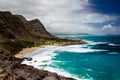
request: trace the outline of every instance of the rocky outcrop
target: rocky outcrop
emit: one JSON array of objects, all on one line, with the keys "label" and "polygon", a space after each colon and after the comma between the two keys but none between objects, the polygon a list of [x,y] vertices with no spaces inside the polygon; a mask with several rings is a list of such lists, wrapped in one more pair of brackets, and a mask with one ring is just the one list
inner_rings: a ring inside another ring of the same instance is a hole
[{"label": "rocky outcrop", "polygon": [[3,61],[5,62],[0,62],[0,66],[2,63],[2,74],[5,74],[3,77],[4,80],[9,80],[11,77],[11,80],[73,80],[75,79],[71,78],[60,76],[55,73],[50,72],[43,70],[39,70],[35,68],[31,67],[33,66],[28,66],[24,64],[20,64],[19,62],[15,61]]}]

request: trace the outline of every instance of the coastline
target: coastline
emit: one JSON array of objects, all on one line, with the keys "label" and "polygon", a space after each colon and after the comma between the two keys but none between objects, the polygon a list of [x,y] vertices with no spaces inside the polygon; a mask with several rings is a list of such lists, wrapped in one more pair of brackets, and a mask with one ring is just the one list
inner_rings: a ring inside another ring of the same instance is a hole
[{"label": "coastline", "polygon": [[17,58],[22,58],[27,54],[31,53],[36,50],[40,48],[43,48],[49,45],[42,45],[38,47],[34,47],[28,48],[29,47],[25,48],[24,48],[19,52],[15,55],[13,55]]},{"label": "coastline", "polygon": [[[23,57],[30,57],[33,59],[29,61],[30,60],[25,60],[21,63],[24,64],[25,64],[29,66],[33,66],[33,67],[38,69],[41,70],[50,71],[48,72],[56,73],[61,76],[73,78],[72,80],[75,80],[73,79],[77,80],[81,80],[83,79],[76,77],[78,76],[74,76],[74,75],[69,73],[66,71],[62,69],[49,67],[47,66],[46,68],[45,65],[50,65],[52,63],[52,59],[55,55],[56,57],[56,53],[53,52],[58,49],[63,48],[63,46],[57,45],[58,46],[54,45],[46,45],[42,46],[35,48],[36,49],[29,53],[27,52],[28,53],[24,53]],[[29,50],[32,50],[32,48],[29,48]],[[27,50],[28,49],[25,49],[21,51]],[[34,47],[33,48],[34,50]]]},{"label": "coastline", "polygon": [[[74,74],[69,74],[69,73],[61,69],[57,69],[56,67],[56,69],[52,68],[48,69],[50,68],[43,67],[43,65],[49,65],[50,64],[49,61],[51,62],[51,60],[56,54],[53,53],[53,51],[56,51],[54,50],[61,48],[59,47],[68,46],[68,44],[66,45],[56,44],[52,44],[54,45],[42,45],[38,47],[25,48],[23,49],[15,55],[13,55],[17,58],[21,58],[28,57],[29,58],[30,56],[30,59],[32,57],[32,59],[33,60],[31,60],[27,62],[27,60],[24,61],[20,64],[23,64],[24,66],[24,64],[28,66],[31,66],[39,70],[44,70],[50,72],[55,73],[61,76],[63,76],[67,78],[72,78],[69,80],[82,80],[82,79],[78,77],[73,75]],[[33,55],[37,55],[33,57],[31,56],[33,56]],[[36,65],[39,63],[39,66]],[[39,57],[38,56],[41,56],[41,58]],[[49,62],[44,62],[47,61]],[[72,43],[71,45],[73,45]],[[40,66],[41,64],[41,68]]]},{"label": "coastline", "polygon": [[29,47],[25,48],[24,48],[19,52],[15,55],[13,55],[17,58],[22,58],[26,55],[31,53],[39,49],[44,48],[50,46],[62,46],[60,45],[42,45],[38,47],[34,47],[28,48]]},{"label": "coastline", "polygon": [[[60,80],[58,79],[63,80],[80,80],[78,79],[77,79],[71,76],[72,75],[68,76],[67,76],[60,74],[62,72],[57,71],[59,72],[57,72],[53,70],[52,71],[50,70],[39,68],[32,65],[21,63],[21,59],[20,61],[15,59],[14,61],[5,61],[7,62],[1,61],[0,64],[4,65],[3,66],[7,66],[6,67],[5,69],[4,67],[2,67],[3,72],[6,74],[10,73],[9,72],[5,72],[6,69],[7,68],[8,68],[7,64],[8,65],[13,65],[9,67],[14,68],[12,67],[16,68],[12,70],[9,71],[15,72],[11,75],[14,75],[14,73],[17,74],[17,77],[20,78],[22,77],[19,77],[19,74],[21,74],[21,73],[18,72],[21,72],[22,70],[22,76],[23,75],[25,75],[24,78],[25,76],[26,80],[30,79],[29,78],[27,75],[24,74],[29,74],[33,75],[36,74],[36,76],[32,76],[33,79],[31,80],[36,80],[38,74],[41,78],[40,80],[43,80],[43,78],[49,80],[53,79],[54,80]],[[18,55],[15,55],[17,59],[23,58],[25,55],[30,55],[28,54],[32,55],[31,54],[40,50],[41,50],[40,55],[44,55],[45,54],[46,56],[46,49],[47,51],[47,57],[44,58],[46,59],[50,59],[56,54],[51,53],[56,49],[56,47],[62,46],[60,45],[42,45],[38,47],[25,48],[18,53]],[[38,63],[33,61],[35,61],[34,59],[36,58],[33,58],[32,62],[36,64]],[[42,59],[41,57],[41,59],[39,58],[41,61]],[[18,70],[16,73],[16,69]],[[49,79],[46,78],[51,78]],[[17,67],[18,66],[20,67]]]}]

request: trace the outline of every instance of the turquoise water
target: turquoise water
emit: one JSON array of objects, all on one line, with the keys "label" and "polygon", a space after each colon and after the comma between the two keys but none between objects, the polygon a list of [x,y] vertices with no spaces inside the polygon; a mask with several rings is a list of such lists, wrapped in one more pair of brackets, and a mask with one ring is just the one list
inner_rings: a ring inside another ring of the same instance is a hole
[{"label": "turquoise water", "polygon": [[63,38],[81,39],[85,40],[90,44],[80,45],[72,45],[68,47],[62,48],[64,49],[56,50],[55,53],[57,54],[52,60],[57,62],[54,62],[55,66],[56,64],[58,68],[63,69],[68,72],[68,73],[73,74],[78,77],[85,79],[94,80],[120,80],[120,36],[90,36],[85,36],[73,35],[68,37],[63,35],[64,36],[59,36]]}]

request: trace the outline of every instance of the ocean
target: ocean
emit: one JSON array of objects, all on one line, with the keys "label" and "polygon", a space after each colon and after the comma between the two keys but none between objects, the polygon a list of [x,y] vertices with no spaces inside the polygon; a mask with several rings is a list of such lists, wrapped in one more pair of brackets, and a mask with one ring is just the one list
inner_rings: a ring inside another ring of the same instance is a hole
[{"label": "ocean", "polygon": [[69,77],[72,77],[78,80],[120,80],[120,36],[114,35],[103,36],[85,35],[59,35],[58,37],[62,38],[73,39],[81,39],[89,43],[87,44],[79,45],[81,44],[76,45],[60,46],[48,46],[44,48],[40,49],[37,50],[29,54],[25,55],[25,57],[31,57],[34,59],[31,61],[26,61],[28,60],[23,61],[23,64],[31,65],[39,69],[42,69],[58,73],[58,74]]}]

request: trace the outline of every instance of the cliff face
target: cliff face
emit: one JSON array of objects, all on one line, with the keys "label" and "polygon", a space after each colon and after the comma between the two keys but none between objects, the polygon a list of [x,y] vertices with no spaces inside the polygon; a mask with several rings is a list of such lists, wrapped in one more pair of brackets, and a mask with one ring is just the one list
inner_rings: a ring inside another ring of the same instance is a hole
[{"label": "cliff face", "polygon": [[7,11],[3,12],[0,12],[0,41],[3,41],[12,39],[12,40],[16,39],[27,40],[31,40],[35,38],[43,37],[47,37],[52,38],[53,36],[48,32],[46,30],[42,24],[38,19],[36,20],[37,19],[28,22],[23,16],[19,15],[14,15],[11,13]]}]

